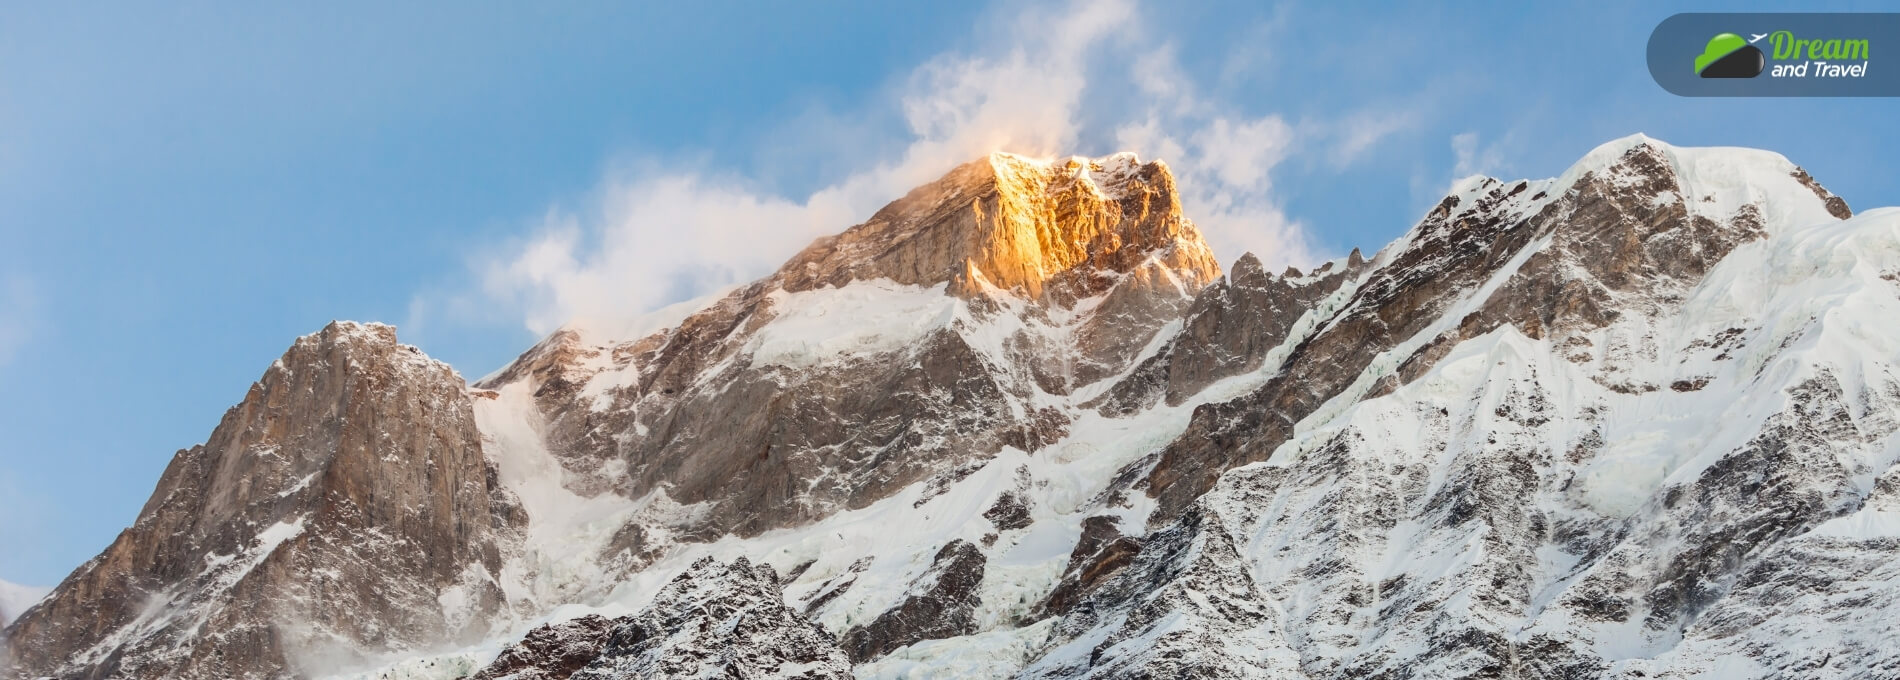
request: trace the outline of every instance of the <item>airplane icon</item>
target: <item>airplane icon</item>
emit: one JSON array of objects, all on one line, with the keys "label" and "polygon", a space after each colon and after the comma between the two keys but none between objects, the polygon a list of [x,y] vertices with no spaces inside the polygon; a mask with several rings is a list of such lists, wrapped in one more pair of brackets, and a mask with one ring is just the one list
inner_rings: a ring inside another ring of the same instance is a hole
[{"label": "airplane icon", "polygon": [[1751,37],[1748,42],[1752,44],[1766,37],[1769,34],[1754,34],[1750,33]]}]

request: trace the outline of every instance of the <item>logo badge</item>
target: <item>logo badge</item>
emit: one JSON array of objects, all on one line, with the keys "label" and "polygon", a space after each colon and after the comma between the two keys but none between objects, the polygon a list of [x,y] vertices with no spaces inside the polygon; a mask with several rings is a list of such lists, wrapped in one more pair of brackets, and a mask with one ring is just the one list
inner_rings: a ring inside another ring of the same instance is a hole
[{"label": "logo badge", "polygon": [[[1652,32],[1644,50],[1648,73],[1663,89],[1675,95],[1693,97],[1900,97],[1900,62],[1893,61],[1892,46],[1900,44],[1900,13],[1681,13],[1665,18]],[[1874,55],[1877,47],[1888,63]]]},{"label": "logo badge", "polygon": [[1762,73],[1766,64],[1765,56],[1761,50],[1739,35],[1732,33],[1720,33],[1708,41],[1701,55],[1694,59],[1695,73],[1702,78],[1754,78]]}]

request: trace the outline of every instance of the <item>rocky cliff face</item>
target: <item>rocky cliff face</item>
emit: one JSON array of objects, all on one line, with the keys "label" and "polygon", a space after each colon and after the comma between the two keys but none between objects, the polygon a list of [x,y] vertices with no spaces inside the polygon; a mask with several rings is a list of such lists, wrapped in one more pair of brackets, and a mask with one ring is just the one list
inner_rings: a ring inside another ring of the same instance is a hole
[{"label": "rocky cliff face", "polygon": [[[1900,667],[1891,639],[1900,590],[1892,563],[1900,542],[1900,211],[1855,214],[1799,167],[1764,151],[1677,148],[1638,136],[1603,145],[1556,179],[1468,179],[1386,249],[1274,275],[1247,254],[1223,277],[1180,208],[1166,167],[1125,156],[1041,162],[1000,154],[960,167],[841,234],[817,241],[772,276],[693,305],[629,338],[578,325],[554,334],[472,391],[374,327],[340,326],[294,348],[203,448],[181,454],[138,526],[7,632],[27,670],[75,675],[325,676],[373,654],[395,655],[369,678],[568,677],[1472,678],[1887,677]],[[372,614],[310,625],[312,591],[398,593],[386,603],[346,600]],[[441,549],[405,562],[333,540],[339,530]],[[309,656],[322,639],[352,655]]]},{"label": "rocky cliff face", "polygon": [[484,458],[463,381],[453,370],[400,343],[389,326],[336,323],[297,341],[226,415],[205,445],[178,452],[136,522],[102,554],[73,573],[45,601],[6,629],[11,676],[237,678],[306,675],[483,638],[503,603],[495,581],[503,551],[524,521]]},{"label": "rocky cliff face", "polygon": [[904,285],[932,285],[954,281],[956,292],[970,297],[990,286],[1071,307],[1078,300],[1105,293],[1125,275],[1180,278],[1180,287],[1192,291],[1219,275],[1218,265],[1192,225],[1183,217],[1173,177],[1162,162],[1142,163],[1132,154],[1042,162],[1000,153],[965,165],[879,210],[871,219],[836,236],[819,239],[784,266],[776,276],[790,292],[845,284],[858,280],[888,279]]}]

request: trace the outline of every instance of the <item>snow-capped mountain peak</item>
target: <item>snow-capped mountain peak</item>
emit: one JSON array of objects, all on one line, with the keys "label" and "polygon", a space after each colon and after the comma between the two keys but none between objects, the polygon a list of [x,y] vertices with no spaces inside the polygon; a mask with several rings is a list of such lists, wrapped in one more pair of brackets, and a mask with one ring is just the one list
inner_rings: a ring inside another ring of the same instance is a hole
[{"label": "snow-capped mountain peak", "polygon": [[949,282],[952,291],[967,296],[985,288],[1006,291],[1065,307],[1106,291],[1122,277],[1148,265],[1158,267],[1190,293],[1219,275],[1219,268],[1195,227],[1182,216],[1173,178],[1162,162],[1141,163],[1133,154],[1118,154],[1098,159],[1075,157],[1045,162],[999,152],[960,167],[883,208],[866,223],[818,241],[787,263],[774,278],[787,291],[803,291],[827,285],[841,287],[855,280],[887,279],[902,285],[931,286]]},{"label": "snow-capped mountain peak", "polygon": [[[246,653],[311,676],[307,613],[273,606],[219,619],[230,594],[249,588],[373,588],[397,595],[326,631],[351,636],[374,624],[403,635],[353,637],[364,678],[679,676],[737,672],[784,677],[934,677],[1676,678],[1881,677],[1900,663],[1889,614],[1900,611],[1894,519],[1900,507],[1900,211],[1855,214],[1798,166],[1767,151],[1676,147],[1638,135],[1599,146],[1558,177],[1541,180],[1466,179],[1385,249],[1275,276],[1245,256],[1223,277],[1185,215],[1167,167],[1132,155],[1037,159],[997,153],[966,164],[801,253],[772,276],[656,316],[637,334],[563,329],[472,389],[376,327],[343,327],[297,346],[199,451],[173,467],[254,469],[266,455],[223,443],[255,434],[302,464],[355,461],[309,480],[277,473],[197,489],[169,481],[126,541],[171,545],[152,566],[118,545],[7,631],[37,651],[10,654],[28,672],[156,670],[194,678],[238,671],[193,636],[242,630]],[[396,555],[325,548],[337,526],[463,550],[462,572],[395,570]],[[192,516],[221,517],[196,498],[238,498],[257,520],[207,538],[140,538]],[[104,587],[174,604],[145,619],[123,606],[103,631],[75,627]],[[423,509],[472,503],[445,526],[371,500],[395,497]],[[347,556],[336,580],[279,555]],[[468,441],[479,442],[481,469],[467,467]],[[252,564],[234,587],[218,576]]]}]

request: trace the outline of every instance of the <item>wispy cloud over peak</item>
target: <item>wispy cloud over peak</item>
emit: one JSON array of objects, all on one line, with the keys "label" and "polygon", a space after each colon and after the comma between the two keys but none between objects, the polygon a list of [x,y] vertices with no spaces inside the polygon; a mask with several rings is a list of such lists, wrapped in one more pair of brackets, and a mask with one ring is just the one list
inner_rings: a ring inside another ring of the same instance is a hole
[{"label": "wispy cloud over peak", "polygon": [[[610,177],[588,209],[555,208],[521,241],[492,249],[475,263],[481,297],[420,298],[411,315],[514,314],[534,333],[545,333],[576,320],[605,325],[722,286],[763,276],[814,238],[846,229],[881,206],[958,165],[997,150],[1043,157],[1132,151],[1168,162],[1180,182],[1184,207],[1225,261],[1251,250],[1271,264],[1305,264],[1316,258],[1302,225],[1286,216],[1272,190],[1272,175],[1299,146],[1301,131],[1276,114],[1251,114],[1203,97],[1196,82],[1175,65],[1169,41],[1149,33],[1141,8],[1127,1],[1041,5],[985,20],[969,49],[938,54],[895,79],[886,100],[863,105],[894,107],[904,123],[900,142],[846,164],[857,169],[802,195],[785,196],[763,189],[760,178],[785,176],[787,168],[757,168],[734,174],[668,170],[663,163],[642,163],[647,170]],[[1363,152],[1395,124],[1373,120],[1347,144]],[[812,136],[837,136],[837,130],[813,129]],[[813,119],[802,123],[821,127],[838,121]],[[767,153],[776,163],[797,161]]]}]

